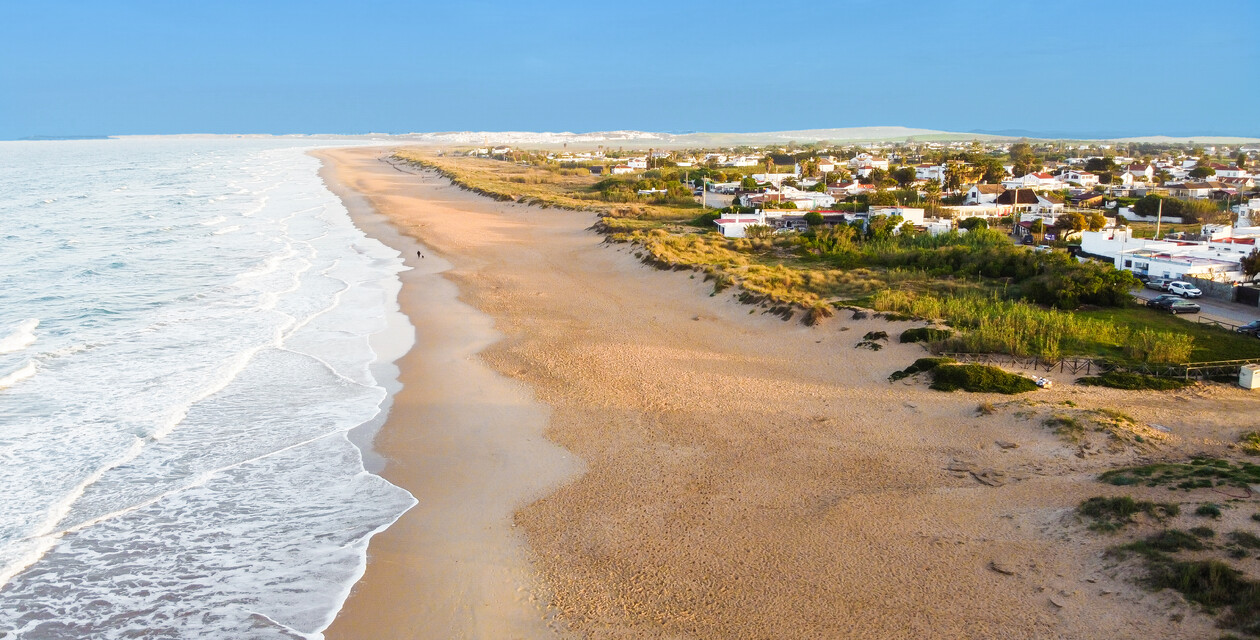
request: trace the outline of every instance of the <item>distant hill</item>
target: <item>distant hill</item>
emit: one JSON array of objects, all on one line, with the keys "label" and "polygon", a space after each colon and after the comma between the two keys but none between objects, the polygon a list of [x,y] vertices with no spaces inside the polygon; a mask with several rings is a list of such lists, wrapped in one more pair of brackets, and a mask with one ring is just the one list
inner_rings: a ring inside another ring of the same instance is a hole
[{"label": "distant hill", "polygon": [[564,132],[453,132],[413,133],[394,136],[400,140],[439,145],[530,145],[551,146],[570,145],[580,147],[600,145],[609,146],[704,147],[778,144],[794,141],[798,143],[810,143],[822,141],[841,143],[925,141],[980,140],[1005,139],[1000,136],[969,133],[961,133],[893,126],[860,127],[741,133],[703,132],[676,134],[625,130],[617,131],[581,133]]}]

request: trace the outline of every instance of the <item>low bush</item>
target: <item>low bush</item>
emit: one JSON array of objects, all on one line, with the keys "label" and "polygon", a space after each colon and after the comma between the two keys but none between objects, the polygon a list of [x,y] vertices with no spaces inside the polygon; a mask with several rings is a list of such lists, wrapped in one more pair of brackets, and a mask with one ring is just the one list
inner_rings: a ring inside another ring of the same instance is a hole
[{"label": "low bush", "polygon": [[1095,520],[1089,528],[1098,531],[1114,531],[1132,522],[1135,515],[1145,513],[1159,520],[1178,515],[1181,511],[1178,505],[1170,503],[1157,503],[1149,501],[1139,501],[1127,496],[1118,497],[1094,497],[1086,500],[1078,506],[1077,513]]},{"label": "low bush", "polygon": [[1244,433],[1240,436],[1239,441],[1242,450],[1246,453],[1252,455],[1260,455],[1260,432],[1251,431]]},{"label": "low bush", "polygon": [[953,332],[947,329],[938,329],[930,327],[923,327],[906,330],[902,333],[899,339],[901,343],[907,343],[938,342],[946,339],[952,336]]},{"label": "low bush", "polygon": [[953,364],[955,360],[945,357],[929,357],[927,358],[921,358],[905,369],[893,373],[889,378],[889,382],[894,382],[918,373],[930,371],[942,365]]},{"label": "low bush", "polygon": [[1196,508],[1195,515],[1202,517],[1207,517],[1215,519],[1219,519],[1222,514],[1220,506],[1213,503],[1205,503]]},{"label": "low bush", "polygon": [[970,392],[990,392],[1010,395],[1037,390],[1037,384],[1032,380],[988,365],[970,364],[956,364],[958,365],[938,366],[932,370],[933,382],[929,388],[940,391],[953,391],[961,389]]},{"label": "low bush", "polygon": [[1134,373],[1115,371],[1110,371],[1097,376],[1079,378],[1075,384],[1090,386],[1097,386],[1128,390],[1176,390],[1194,384],[1188,381],[1172,378],[1163,378]]}]

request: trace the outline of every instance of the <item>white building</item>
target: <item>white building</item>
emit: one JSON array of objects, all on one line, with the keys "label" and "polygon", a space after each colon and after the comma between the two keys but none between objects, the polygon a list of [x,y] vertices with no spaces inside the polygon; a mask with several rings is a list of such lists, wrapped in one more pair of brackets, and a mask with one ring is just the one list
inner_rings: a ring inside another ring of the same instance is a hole
[{"label": "white building", "polygon": [[1006,189],[1003,185],[993,184],[978,184],[972,186],[968,191],[963,204],[970,205],[992,204]]},{"label": "white building", "polygon": [[871,206],[866,214],[858,214],[859,217],[865,216],[866,221],[875,216],[887,216],[900,215],[905,222],[909,222],[916,226],[924,226],[924,218],[925,210],[921,208],[915,208],[899,206]]},{"label": "white building", "polygon": [[632,158],[627,161],[626,165],[633,169],[647,169],[647,158]]},{"label": "white building", "polygon": [[745,237],[745,232],[748,227],[754,225],[766,225],[766,217],[763,211],[758,210],[753,213],[733,213],[725,214],[714,222],[723,236],[739,238]]},{"label": "white building", "polygon": [[1114,229],[1082,232],[1082,252],[1111,259],[1117,268],[1156,278],[1177,279],[1189,276],[1220,281],[1239,281],[1243,279],[1240,263],[1242,257],[1250,254],[1256,247],[1256,239],[1260,232],[1244,237],[1228,235],[1228,228],[1221,227],[1214,232],[1215,239],[1205,241],[1161,240],[1134,238],[1130,229]]},{"label": "white building", "polygon": [[1060,175],[1061,180],[1071,183],[1075,183],[1087,188],[1091,188],[1099,183],[1099,179],[1097,175],[1087,171],[1072,169]]}]

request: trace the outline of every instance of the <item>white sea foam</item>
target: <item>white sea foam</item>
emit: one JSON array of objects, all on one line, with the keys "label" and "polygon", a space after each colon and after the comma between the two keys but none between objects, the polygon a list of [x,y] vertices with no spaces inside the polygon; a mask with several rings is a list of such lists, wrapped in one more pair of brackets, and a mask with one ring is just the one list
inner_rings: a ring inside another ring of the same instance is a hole
[{"label": "white sea foam", "polygon": [[[0,143],[0,184],[15,185],[15,198],[0,200],[0,252],[13,259],[0,262],[0,374],[0,416],[0,603],[0,631],[27,638],[144,637],[319,637],[363,570],[367,541],[415,503],[409,494],[364,471],[362,459],[345,432],[376,417],[386,392],[374,375],[370,338],[396,321],[401,256],[355,230],[342,206],[317,177],[318,163],[290,140],[149,140]],[[71,199],[60,166],[76,166]]]},{"label": "white sea foam", "polygon": [[35,375],[37,370],[36,364],[33,360],[29,360],[20,368],[6,375],[0,377],[0,389],[5,389],[19,382],[27,379]]},{"label": "white sea foam", "polygon": [[39,319],[26,319],[15,327],[12,332],[0,339],[0,354],[9,353],[22,350],[33,344],[36,340],[35,330],[39,324]]}]

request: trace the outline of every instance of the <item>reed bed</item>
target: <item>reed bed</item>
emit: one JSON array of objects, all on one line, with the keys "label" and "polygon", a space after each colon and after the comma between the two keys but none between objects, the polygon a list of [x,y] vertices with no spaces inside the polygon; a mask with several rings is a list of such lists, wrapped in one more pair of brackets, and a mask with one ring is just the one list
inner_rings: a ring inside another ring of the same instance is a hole
[{"label": "reed bed", "polygon": [[901,313],[922,318],[943,320],[962,332],[940,343],[943,348],[960,352],[1003,353],[1019,356],[1033,356],[1054,359],[1069,355],[1095,355],[1120,353],[1130,360],[1162,364],[1188,362],[1193,348],[1193,338],[1184,334],[1146,329],[1133,330],[1126,326],[1079,316],[1070,312],[1044,309],[1023,302],[1002,299],[995,295],[934,296],[895,290],[882,290],[873,295],[872,304],[876,310]]}]

